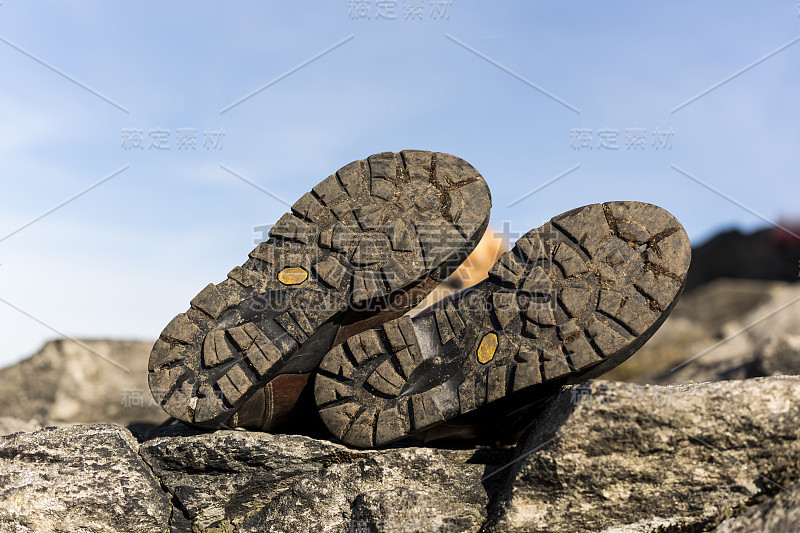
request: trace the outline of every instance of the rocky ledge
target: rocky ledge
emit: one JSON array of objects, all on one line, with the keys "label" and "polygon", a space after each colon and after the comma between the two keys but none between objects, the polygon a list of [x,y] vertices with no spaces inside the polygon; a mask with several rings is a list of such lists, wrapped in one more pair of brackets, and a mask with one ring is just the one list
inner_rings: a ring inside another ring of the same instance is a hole
[{"label": "rocky ledge", "polygon": [[414,446],[365,451],[303,436],[227,431],[200,433],[178,426],[138,441],[128,429],[113,425],[76,425],[0,436],[0,531],[114,531],[325,531],[336,532],[413,531],[654,532],[691,532],[797,531],[800,525],[800,377],[791,376],[711,383],[647,386],[599,381],[566,389],[549,406],[515,449],[440,449]]}]

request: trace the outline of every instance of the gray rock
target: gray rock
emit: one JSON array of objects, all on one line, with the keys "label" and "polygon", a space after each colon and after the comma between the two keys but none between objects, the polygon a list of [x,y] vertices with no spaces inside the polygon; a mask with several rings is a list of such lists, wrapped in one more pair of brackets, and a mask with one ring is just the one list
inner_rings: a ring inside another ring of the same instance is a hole
[{"label": "gray rock", "polygon": [[770,292],[776,287],[788,287],[792,284],[778,282],[722,278],[701,286],[692,291],[687,291],[683,294],[676,310],[680,316],[698,324],[702,324],[712,334],[717,334],[725,324],[739,319],[771,300]]},{"label": "gray rock", "polygon": [[203,432],[178,425],[158,431],[159,436],[139,444],[126,429],[111,425],[75,426],[0,437],[0,531],[213,531],[236,532],[289,531],[366,532],[391,531],[469,531],[624,532],[709,531],[717,526],[717,533],[779,530],[796,517],[797,487],[800,475],[800,376],[648,387],[600,381],[567,389],[549,405],[514,453],[510,450],[397,447],[379,450],[358,450],[305,436],[229,431]]},{"label": "gray rock", "polygon": [[712,533],[741,533],[764,532],[778,532],[795,533],[800,531],[800,484],[783,490],[774,497],[748,509],[738,516],[724,521]]},{"label": "gray rock", "polygon": [[746,313],[732,323],[741,328],[756,347],[762,347],[773,338],[779,335],[800,335],[800,283],[791,284],[775,283],[767,292],[768,298],[765,302]]},{"label": "gray rock", "polygon": [[169,521],[172,509],[169,499],[155,478],[137,454],[138,443],[126,429],[110,425],[77,426],[60,429],[45,429],[31,433],[18,433],[0,438],[0,532],[128,532],[169,532]]},{"label": "gray rock", "polygon": [[693,531],[713,526],[760,498],[772,495],[800,479],[800,378],[795,376],[662,387],[602,382],[568,388],[552,403],[518,447],[516,463],[492,509],[487,531],[574,532],[628,532]]},{"label": "gray rock", "polygon": [[160,422],[168,418],[162,409],[156,405],[149,392],[147,381],[147,363],[152,343],[140,341],[93,340],[64,340],[49,341],[36,355],[15,365],[0,370],[0,405],[5,416],[48,423],[52,422],[83,423],[110,422],[124,425],[130,422]]},{"label": "gray rock", "polygon": [[[689,363],[671,374],[670,378],[677,382],[693,380],[700,381],[727,379],[735,379],[793,373],[790,367],[777,368],[780,364],[766,347],[777,337],[800,335],[800,284],[773,283],[763,289],[765,298],[757,305],[740,316],[725,323],[716,335],[714,344],[703,348],[688,356]],[[790,365],[797,369],[797,364]]]},{"label": "gray rock", "polygon": [[797,266],[800,259],[800,247],[793,236],[776,227],[772,227],[745,234],[735,230],[719,233],[701,245],[693,248],[692,255],[692,265],[687,278],[687,291],[706,284],[719,277],[793,281],[797,280]]},{"label": "gray rock", "polygon": [[484,521],[492,485],[481,480],[493,467],[486,464],[502,464],[509,454],[505,451],[439,450],[424,448],[402,448],[374,451],[353,450],[341,445],[297,435],[276,435],[235,431],[219,431],[211,434],[157,438],[142,445],[142,456],[182,508],[184,517],[196,530],[247,531],[478,531]]},{"label": "gray rock", "polygon": [[682,297],[672,314],[658,332],[633,356],[621,366],[604,376],[608,379],[656,384],[744,379],[763,376],[800,373],[800,366],[788,351],[779,357],[774,348],[766,348],[775,338],[787,336],[800,336],[800,284],[746,280],[729,280],[721,279],[701,287]]},{"label": "gray rock", "polygon": [[780,335],[768,341],[757,354],[756,358],[758,365],[759,372],[765,375],[795,375],[800,374],[800,335]]}]

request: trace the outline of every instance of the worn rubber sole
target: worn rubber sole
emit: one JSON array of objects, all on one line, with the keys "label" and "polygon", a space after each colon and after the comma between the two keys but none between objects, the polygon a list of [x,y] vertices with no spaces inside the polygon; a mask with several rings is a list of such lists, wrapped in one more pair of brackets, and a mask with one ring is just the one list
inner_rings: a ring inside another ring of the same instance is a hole
[{"label": "worn rubber sole", "polygon": [[243,266],[234,268],[220,284],[209,284],[191,302],[191,309],[174,317],[155,344],[149,360],[149,384],[154,397],[168,414],[184,422],[205,427],[216,427],[229,418],[253,393],[278,374],[312,372],[342,330],[357,332],[359,320],[373,327],[395,317],[421,300],[438,281],[455,269],[473,249],[486,229],[491,203],[489,190],[480,174],[469,163],[450,155],[409,149],[398,154],[385,152],[345,166],[307,192],[271,229],[269,240],[256,246]]},{"label": "worn rubber sole", "polygon": [[509,410],[558,389],[552,385],[580,382],[608,371],[629,357],[658,329],[676,302],[684,284],[691,253],[689,239],[678,221],[664,209],[638,202],[614,202],[577,208],[524,235],[493,267],[487,280],[433,306],[413,319],[406,316],[385,323],[381,328],[360,333],[327,354],[320,364],[315,381],[315,398],[322,421],[335,436],[350,446],[367,447],[383,445],[479,410],[488,404],[508,402]]}]

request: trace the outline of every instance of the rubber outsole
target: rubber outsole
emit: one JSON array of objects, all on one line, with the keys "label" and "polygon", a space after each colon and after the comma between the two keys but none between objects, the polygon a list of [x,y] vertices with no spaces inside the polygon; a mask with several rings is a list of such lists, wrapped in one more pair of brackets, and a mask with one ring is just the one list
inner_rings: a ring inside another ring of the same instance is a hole
[{"label": "rubber outsole", "polygon": [[552,385],[581,382],[606,372],[632,355],[661,325],[678,299],[689,267],[691,248],[686,232],[672,215],[659,207],[637,202],[615,202],[582,207],[563,214],[520,238],[512,250],[502,255],[483,282],[433,306],[413,319],[405,316],[355,336],[325,355],[315,377],[315,398],[322,421],[335,436],[348,445],[360,447],[378,446],[420,433],[439,424],[474,412],[488,404],[526,402],[554,389]]},{"label": "rubber outsole", "polygon": [[[152,351],[149,362],[149,384],[154,397],[168,414],[188,424],[214,428],[225,421],[260,387],[279,374],[311,372],[332,345],[342,322],[358,321],[360,316],[368,316],[372,325],[397,316],[397,309],[411,308],[433,287],[424,280],[442,279],[458,266],[478,242],[487,226],[491,202],[489,190],[480,174],[465,161],[447,154],[408,150],[398,153],[384,152],[345,166],[303,195],[271,229],[269,240],[256,246],[243,266],[234,268],[223,282],[206,286],[191,302],[191,309],[175,317],[161,334]],[[407,289],[422,286],[427,290],[415,292]]]}]

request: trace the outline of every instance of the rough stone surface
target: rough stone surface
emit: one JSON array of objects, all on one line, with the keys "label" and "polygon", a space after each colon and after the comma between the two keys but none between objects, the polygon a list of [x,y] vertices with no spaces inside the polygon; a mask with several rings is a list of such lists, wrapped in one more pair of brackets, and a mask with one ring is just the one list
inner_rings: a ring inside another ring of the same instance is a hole
[{"label": "rough stone surface", "polygon": [[142,455],[182,509],[178,521],[197,530],[246,531],[478,531],[484,522],[492,484],[480,481],[493,467],[486,464],[503,464],[510,455],[508,451],[438,450],[427,448],[402,448],[374,451],[355,450],[336,444],[303,436],[229,431],[219,431],[213,434],[158,438],[142,444]]},{"label": "rough stone surface", "polygon": [[800,377],[793,376],[661,387],[599,382],[566,390],[553,402],[517,448],[517,461],[492,509],[487,531],[573,532],[577,531],[620,532],[702,531],[723,521],[761,498],[773,495],[800,480]]},{"label": "rough stone surface", "polygon": [[779,532],[793,533],[800,531],[800,485],[796,485],[790,489],[780,492],[776,496],[748,509],[738,516],[728,519],[718,526],[712,533],[726,533]]},{"label": "rough stone surface", "polygon": [[[783,526],[797,519],[800,453],[800,377],[790,376],[710,383],[649,386],[600,381],[567,389],[551,403],[516,449],[454,449],[398,446],[379,450],[359,450],[305,436],[233,431],[202,432],[179,424],[157,431],[156,437],[138,443],[127,429],[109,425],[79,425],[0,437],[0,531],[136,531],[205,532],[308,531],[345,532],[419,531],[424,532],[501,531],[682,533],[687,532],[797,531]],[[148,426],[133,427],[140,439],[148,439]]]},{"label": "rough stone surface", "polygon": [[0,370],[0,403],[3,415],[46,424],[55,422],[88,423],[106,422],[124,424],[136,421],[161,422],[167,418],[164,412],[151,398],[147,382],[147,363],[152,343],[143,341],[99,340],[78,340],[63,339],[48,342],[37,354],[15,365]]},{"label": "rough stone surface", "polygon": [[45,429],[31,433],[18,433],[0,438],[0,532],[128,532],[168,532],[172,508],[169,499],[137,453],[138,443],[127,430],[113,425],[77,425],[60,429]]}]

